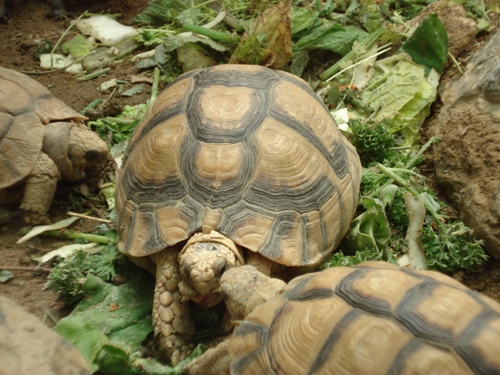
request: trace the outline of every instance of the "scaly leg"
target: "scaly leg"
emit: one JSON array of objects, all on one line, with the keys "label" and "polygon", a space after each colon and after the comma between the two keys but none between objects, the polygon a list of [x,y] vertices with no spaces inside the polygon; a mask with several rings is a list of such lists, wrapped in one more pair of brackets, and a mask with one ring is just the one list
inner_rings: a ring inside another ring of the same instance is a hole
[{"label": "scaly leg", "polygon": [[41,152],[39,157],[31,173],[24,181],[24,192],[20,207],[25,213],[24,217],[26,222],[34,224],[45,224],[50,223],[48,214],[60,175],[55,163],[45,153]]},{"label": "scaly leg", "polygon": [[179,290],[180,275],[178,261],[178,249],[174,247],[155,254],[151,257],[156,264],[157,269],[156,274],[156,282],[153,305],[153,323],[155,335],[159,341],[160,348],[164,349],[166,354],[171,360],[173,365],[175,365],[189,354],[192,348],[191,337],[194,332],[194,324],[191,317],[188,302],[183,300],[182,295]]}]

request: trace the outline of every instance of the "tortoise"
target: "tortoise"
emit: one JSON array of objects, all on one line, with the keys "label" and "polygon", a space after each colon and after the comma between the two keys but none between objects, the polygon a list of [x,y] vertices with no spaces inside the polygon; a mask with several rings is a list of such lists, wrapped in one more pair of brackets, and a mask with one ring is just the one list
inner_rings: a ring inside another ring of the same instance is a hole
[{"label": "tortoise", "polygon": [[87,176],[94,178],[102,171],[109,167],[113,168],[114,161],[105,142],[80,121],[87,119],[56,98],[42,85],[26,75],[0,66],[0,204],[9,204],[21,200],[21,206],[26,221],[33,224],[41,224],[50,222],[48,213],[58,180],[75,181]]},{"label": "tortoise", "polygon": [[158,97],[132,134],[117,178],[116,193],[117,226],[119,234],[118,249],[157,276],[153,309],[153,326],[161,347],[174,364],[188,353],[194,326],[189,311],[189,299],[204,307],[211,307],[223,300],[219,290],[219,278],[227,269],[250,263],[265,274],[289,271],[298,272],[314,268],[335,249],[348,229],[356,208],[361,175],[361,166],[355,149],[339,131],[329,111],[306,82],[291,74],[259,66],[228,64],[190,71],[176,78]]},{"label": "tortoise", "polygon": [[[425,374],[500,374],[500,303],[471,290],[453,278],[434,271],[412,270],[381,261],[372,261],[349,267],[337,267],[296,277],[286,285],[279,280],[266,277],[249,265],[229,270],[221,277],[221,287],[224,297],[237,319],[246,319],[238,325],[229,341],[224,342],[226,358],[220,344],[218,362],[200,356],[196,361],[205,365],[202,372],[192,362],[187,369],[190,374],[202,373],[208,375],[214,373],[206,364],[210,363],[217,368],[216,373],[247,374]],[[214,353],[213,349],[204,353],[205,357]]]},{"label": "tortoise", "polygon": [[92,373],[85,359],[76,348],[43,323],[40,319],[27,311],[12,300],[0,294],[0,375],[30,375],[34,374],[55,375],[88,375]]}]

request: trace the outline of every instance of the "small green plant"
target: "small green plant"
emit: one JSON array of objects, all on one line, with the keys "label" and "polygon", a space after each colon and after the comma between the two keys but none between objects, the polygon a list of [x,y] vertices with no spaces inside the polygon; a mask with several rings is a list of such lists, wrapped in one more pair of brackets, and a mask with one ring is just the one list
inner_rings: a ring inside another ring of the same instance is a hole
[{"label": "small green plant", "polygon": [[99,251],[93,254],[80,250],[65,259],[53,268],[48,277],[47,287],[52,289],[60,294],[65,302],[69,305],[73,305],[83,298],[83,291],[82,287],[86,280],[89,274],[93,275],[105,281],[109,281],[116,276],[115,262],[120,256],[115,244],[110,244]]}]

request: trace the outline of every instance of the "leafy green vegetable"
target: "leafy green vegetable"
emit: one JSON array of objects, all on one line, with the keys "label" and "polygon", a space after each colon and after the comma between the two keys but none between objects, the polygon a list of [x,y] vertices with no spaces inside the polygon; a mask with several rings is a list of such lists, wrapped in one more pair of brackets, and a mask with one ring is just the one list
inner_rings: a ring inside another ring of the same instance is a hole
[{"label": "leafy green vegetable", "polygon": [[425,244],[425,248],[427,256],[427,263],[429,268],[439,270],[446,273],[450,273],[455,272],[460,269],[473,269],[485,262],[488,258],[481,246],[483,242],[475,238],[471,229],[465,226],[463,222],[459,221],[451,221],[444,224],[439,224],[437,230],[433,229],[431,225],[424,226],[421,241]]},{"label": "leafy green vegetable", "polygon": [[[333,65],[320,74],[320,79],[325,80],[325,81],[329,79],[336,73],[340,71],[342,64],[348,61],[353,61],[357,54],[351,50]],[[381,27],[378,29],[373,31],[362,39],[358,40],[360,46],[369,51],[370,47],[376,43],[382,35],[384,31]],[[367,56],[357,56],[358,58],[362,59]]]},{"label": "leafy green vegetable", "polygon": [[366,250],[361,250],[357,251],[352,255],[344,255],[342,250],[334,253],[330,259],[326,262],[321,265],[321,269],[324,269],[334,267],[347,267],[355,265],[363,262],[368,261],[378,260],[379,258],[378,254],[374,253],[370,248]]},{"label": "leafy green vegetable", "polygon": [[396,146],[396,140],[393,135],[387,130],[387,126],[384,121],[378,122],[369,121],[367,122],[357,119],[353,119],[349,121],[349,127],[353,134],[347,136],[351,142],[357,149],[363,166],[367,166],[374,162],[378,162],[382,163],[387,159],[395,157],[396,150],[391,149]]},{"label": "leafy green vegetable", "polygon": [[[431,139],[409,160],[403,165],[400,153],[396,153],[383,163],[387,165],[380,164],[363,169],[361,188],[361,203],[364,211],[353,220],[345,241],[341,245],[341,249],[345,249],[344,254],[370,250],[374,257],[392,261],[406,253],[409,240],[405,236],[409,223],[408,218],[410,214],[405,204],[405,195],[409,194],[423,199],[426,212],[426,217],[419,241],[425,251],[427,268],[450,272],[466,267],[470,269],[483,263],[487,258],[481,246],[482,242],[473,237],[472,231],[461,222],[456,220],[450,220],[441,212],[446,206],[436,198],[434,192],[426,186],[424,178],[412,169],[421,159],[421,155],[436,139]],[[345,262],[356,262],[359,258],[354,258]]]},{"label": "leafy green vegetable", "polygon": [[99,277],[92,274],[87,274],[81,284],[81,289],[85,297],[68,316],[60,320],[53,329],[76,347],[88,362],[92,370],[105,374],[135,375],[142,374],[182,374],[182,368],[194,358],[198,356],[205,350],[205,346],[198,346],[189,357],[174,367],[162,364],[155,359],[143,357],[144,350],[140,347],[152,332],[151,307],[153,303],[154,278],[144,270],[137,267],[127,260],[118,266],[121,276],[127,280],[124,284],[115,286],[102,280],[103,274]]},{"label": "leafy green vegetable", "polygon": [[48,281],[46,287],[50,288],[59,293],[68,305],[73,305],[84,297],[85,293],[83,286],[88,276],[92,275],[105,281],[109,281],[116,275],[115,262],[120,255],[115,245],[108,245],[99,252],[91,254],[81,250],[77,251],[74,255],[70,256],[54,267],[48,277]]},{"label": "leafy green vegetable", "polygon": [[135,85],[129,89],[125,91],[124,91],[119,95],[124,96],[132,96],[138,94],[142,91],[144,87],[144,83],[140,83]]},{"label": "leafy green vegetable", "polygon": [[[347,237],[348,246],[356,251],[365,250],[369,249],[378,254],[378,258],[382,258],[382,253],[388,249],[387,244],[390,238],[391,234],[388,220],[386,215],[384,203],[379,199],[370,198],[366,197],[362,197],[362,204],[365,208],[364,212],[354,219]],[[392,257],[386,253],[385,259],[389,259]]]},{"label": "leafy green vegetable", "polygon": [[109,132],[111,135],[111,144],[113,145],[129,139],[136,126],[142,118],[147,108],[147,104],[140,104],[135,106],[131,106],[125,105],[122,113],[117,116],[102,118],[95,121],[89,121],[88,126],[95,130],[102,138],[107,138]]},{"label": "leafy green vegetable", "polygon": [[428,68],[433,68],[441,73],[447,60],[448,50],[448,38],[446,30],[436,14],[430,14],[423,19],[421,23],[412,34],[408,40],[402,45],[401,49],[410,55],[414,62]]},{"label": "leafy green vegetable", "polygon": [[255,64],[267,66],[274,69],[281,69],[288,63],[292,55],[290,23],[291,13],[291,4],[290,0],[283,0],[273,5],[267,6],[255,19],[243,35],[239,43],[233,53],[229,62],[231,64]]},{"label": "leafy green vegetable", "polygon": [[77,34],[71,39],[63,44],[61,48],[64,53],[70,53],[73,57],[78,58],[87,55],[91,52],[91,43],[80,34]]},{"label": "leafy green vegetable", "polygon": [[377,112],[373,117],[374,121],[386,121],[388,131],[392,133],[399,132],[405,137],[399,146],[410,146],[417,143],[419,127],[430,111],[430,106],[436,97],[436,87],[426,78],[424,68],[401,55],[394,56],[375,63],[376,74],[361,94],[362,101]]},{"label": "leafy green vegetable", "polygon": [[291,32],[292,36],[295,36],[301,32],[309,29],[316,25],[322,24],[318,17],[317,13],[313,11],[309,8],[303,7],[305,8],[294,7],[292,9],[291,26]]},{"label": "leafy green vegetable", "polygon": [[182,46],[189,43],[201,43],[211,48],[215,51],[224,52],[231,49],[226,45],[209,38],[206,38],[195,35],[189,34],[178,34],[178,35],[170,37],[164,40],[164,47],[167,52],[173,51]]},{"label": "leafy green vegetable", "polygon": [[151,25],[164,25],[173,22],[183,11],[187,10],[190,4],[189,2],[181,0],[170,0],[166,1],[162,0],[151,0],[149,3],[147,8],[141,13],[134,18],[133,22]]},{"label": "leafy green vegetable", "polygon": [[0,270],[0,283],[4,283],[11,279],[14,276],[12,272],[7,270]]},{"label": "leafy green vegetable", "polygon": [[309,33],[294,44],[293,49],[295,53],[298,53],[305,50],[316,49],[326,49],[337,53],[341,55],[345,55],[350,51],[354,41],[361,39],[368,34],[357,26],[348,26],[344,27],[339,24],[333,23],[328,25],[321,25],[309,31]]},{"label": "leafy green vegetable", "polygon": [[131,357],[138,351],[141,344],[152,331],[151,318],[151,311],[154,283],[152,278],[144,271],[140,269],[134,269],[135,275],[127,274],[130,278],[125,284],[118,286],[106,283],[101,278],[91,275],[87,275],[81,289],[85,294],[85,299],[80,302],[70,315],[60,320],[53,329],[74,345],[79,350],[90,365],[93,371],[99,370],[105,373],[114,374],[122,374],[137,373],[130,368]]}]

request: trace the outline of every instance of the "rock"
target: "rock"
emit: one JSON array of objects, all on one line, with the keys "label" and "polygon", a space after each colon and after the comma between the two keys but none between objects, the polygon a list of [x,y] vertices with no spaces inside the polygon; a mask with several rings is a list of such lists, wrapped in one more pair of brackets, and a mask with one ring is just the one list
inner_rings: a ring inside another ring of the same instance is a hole
[{"label": "rock", "polygon": [[78,351],[69,343],[45,325],[37,318],[6,297],[0,296],[0,375],[31,375],[35,374],[46,375],[83,375],[91,373],[86,362]]},{"label": "rock", "polygon": [[437,181],[449,198],[452,204],[459,210],[461,218],[469,227],[473,228],[477,237],[485,240],[485,250],[496,259],[500,259],[500,52],[500,30],[470,59],[462,77],[448,82],[442,91],[442,107],[434,120],[429,123],[431,134],[439,135],[442,139],[434,148],[434,161]]}]

